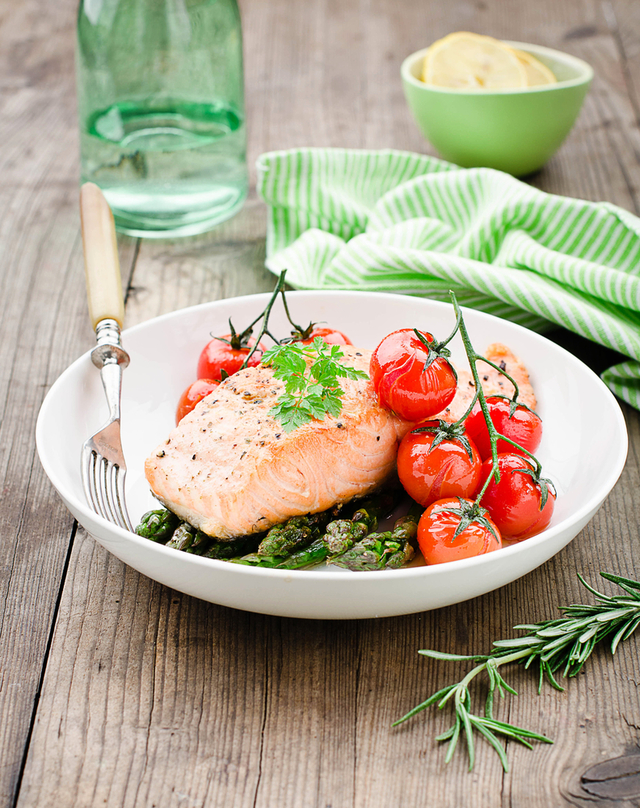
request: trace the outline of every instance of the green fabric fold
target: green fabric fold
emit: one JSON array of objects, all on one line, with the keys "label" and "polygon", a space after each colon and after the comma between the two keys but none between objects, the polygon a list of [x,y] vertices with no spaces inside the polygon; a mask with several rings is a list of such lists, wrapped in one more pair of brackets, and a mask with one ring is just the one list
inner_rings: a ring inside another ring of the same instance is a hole
[{"label": "green fabric fold", "polygon": [[452,288],[462,305],[477,308],[541,331],[555,323],[628,356],[631,360],[606,370],[602,377],[616,395],[640,410],[640,219],[608,203],[597,203],[546,194],[503,173],[487,168],[462,169],[433,157],[391,150],[300,149],[264,154],[258,159],[259,192],[268,206],[267,267],[276,274],[287,268],[287,281],[297,288],[390,291],[446,300]]}]

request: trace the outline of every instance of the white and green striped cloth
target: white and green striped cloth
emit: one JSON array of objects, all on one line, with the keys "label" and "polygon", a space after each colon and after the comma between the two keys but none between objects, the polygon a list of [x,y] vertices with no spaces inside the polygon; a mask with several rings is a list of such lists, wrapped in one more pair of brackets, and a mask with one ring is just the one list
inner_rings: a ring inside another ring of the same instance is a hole
[{"label": "white and green striped cloth", "polygon": [[462,169],[432,157],[391,150],[298,149],[263,154],[258,161],[259,191],[268,206],[267,267],[276,274],[287,267],[287,281],[297,288],[383,290],[448,300],[448,289],[454,289],[460,302],[541,330],[551,321],[631,358],[603,373],[603,379],[618,396],[640,410],[640,219],[616,206],[548,195],[501,172],[485,168]]}]

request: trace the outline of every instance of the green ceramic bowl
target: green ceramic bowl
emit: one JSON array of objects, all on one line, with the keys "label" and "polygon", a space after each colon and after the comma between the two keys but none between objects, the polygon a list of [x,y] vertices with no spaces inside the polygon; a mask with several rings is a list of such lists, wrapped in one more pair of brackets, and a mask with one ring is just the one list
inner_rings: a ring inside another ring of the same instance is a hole
[{"label": "green ceramic bowl", "polygon": [[539,46],[516,42],[506,42],[511,46],[531,54],[550,68],[558,80],[557,84],[530,88],[509,90],[462,90],[430,86],[420,80],[423,61],[428,49],[423,49],[406,58],[402,65],[401,74],[406,98],[413,115],[424,136],[434,145],[443,158],[464,167],[486,166],[522,176],[541,168],[563,142],[576,120],[593,77],[593,69],[582,60],[564,53]]}]

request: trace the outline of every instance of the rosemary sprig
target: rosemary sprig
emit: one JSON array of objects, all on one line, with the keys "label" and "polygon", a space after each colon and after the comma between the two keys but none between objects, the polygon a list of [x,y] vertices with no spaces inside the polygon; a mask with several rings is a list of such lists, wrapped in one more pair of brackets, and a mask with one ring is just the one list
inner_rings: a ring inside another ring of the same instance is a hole
[{"label": "rosemary sprig", "polygon": [[[598,592],[579,575],[579,580],[596,598],[596,604],[574,604],[560,608],[562,618],[513,627],[528,632],[521,637],[494,641],[494,651],[487,655],[457,655],[428,650],[419,650],[423,656],[443,660],[466,660],[478,663],[460,682],[446,687],[435,693],[393,724],[398,725],[436,703],[441,710],[448,704],[454,704],[455,724],[435,740],[449,742],[445,763],[451,760],[460,736],[464,731],[469,758],[469,770],[473,769],[475,758],[474,731],[484,737],[498,754],[504,769],[508,770],[506,751],[497,736],[515,740],[530,748],[532,741],[552,743],[546,736],[493,718],[493,704],[495,691],[503,698],[506,692],[516,694],[498,671],[498,667],[514,662],[522,663],[527,670],[536,661],[539,674],[538,693],[545,679],[556,689],[564,690],[554,676],[560,670],[564,678],[577,675],[599,642],[610,638],[612,655],[621,641],[628,639],[640,625],[640,582],[601,571],[601,577],[618,585],[626,594],[611,597]],[[484,716],[471,713],[470,682],[484,671],[489,678]]]},{"label": "rosemary sprig", "polygon": [[323,420],[326,414],[338,417],[342,409],[342,398],[344,394],[339,382],[340,377],[355,380],[369,378],[365,372],[341,363],[344,354],[338,345],[329,345],[317,337],[310,346],[296,343],[274,345],[262,356],[262,364],[273,367],[274,377],[285,382],[285,391],[277,400],[276,404],[269,412],[281,425],[287,433],[314,419]]}]

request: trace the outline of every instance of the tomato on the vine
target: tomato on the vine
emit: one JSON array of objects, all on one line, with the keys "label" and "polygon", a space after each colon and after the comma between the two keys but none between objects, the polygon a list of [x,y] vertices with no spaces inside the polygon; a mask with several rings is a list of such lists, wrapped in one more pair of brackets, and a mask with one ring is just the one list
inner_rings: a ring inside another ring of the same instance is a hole
[{"label": "tomato on the vine", "polygon": [[[488,511],[500,530],[504,539],[515,541],[526,539],[544,530],[550,522],[554,509],[556,494],[552,484],[547,480],[538,476],[535,464],[527,458],[515,453],[498,454],[499,483],[491,480],[482,498],[482,504]],[[490,458],[482,464],[480,488],[494,469],[492,459]]]},{"label": "tomato on the vine", "polygon": [[325,326],[314,325],[308,335],[303,339],[299,341],[303,344],[312,344],[315,338],[320,337],[328,344],[345,345],[353,345],[352,341],[342,332],[333,328]]},{"label": "tomato on the vine", "polygon": [[[240,370],[255,342],[253,339],[240,339],[239,335],[228,334],[218,338],[214,338],[205,346],[200,355],[197,367],[197,375],[199,379],[222,380],[224,374],[231,375]],[[260,363],[261,357],[265,349],[261,343],[248,361],[248,367],[256,366]]]},{"label": "tomato on the vine", "polygon": [[[370,365],[370,376],[381,405],[407,421],[418,421],[432,417],[447,407],[454,398],[457,387],[457,379],[455,371],[444,355],[436,354],[419,338],[414,329],[408,328],[393,332],[385,337],[373,352]],[[426,332],[419,332],[426,343],[435,343],[432,335]]]},{"label": "tomato on the vine", "polygon": [[[427,564],[438,564],[485,554],[501,548],[502,544],[499,530],[483,509],[476,505],[470,499],[454,498],[441,499],[435,502],[423,513],[419,521],[417,538],[419,546]],[[457,536],[455,534],[462,522],[462,529]]]},{"label": "tomato on the vine", "polygon": [[437,500],[449,497],[464,497],[471,498],[477,491],[482,461],[478,452],[472,441],[465,436],[460,428],[436,420],[423,422],[414,430],[405,435],[400,444],[397,457],[397,470],[400,481],[407,492],[414,500],[425,507]]},{"label": "tomato on the vine", "polygon": [[[525,406],[516,404],[512,414],[512,401],[499,396],[491,396],[486,399],[491,419],[497,431],[502,435],[514,441],[532,454],[536,451],[541,441],[542,435],[542,422],[539,416],[533,411]],[[465,423],[466,431],[476,445],[483,461],[491,456],[491,446],[487,425],[479,402],[477,402]],[[524,454],[506,441],[498,439],[497,446],[498,453],[513,453]]]},{"label": "tomato on the vine", "polygon": [[216,389],[220,383],[220,380],[202,379],[198,379],[187,387],[180,397],[177,408],[176,415],[176,423],[178,424],[187,414],[191,412],[200,401]]}]

